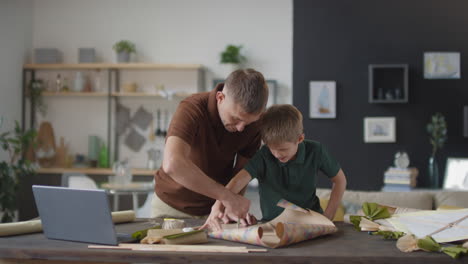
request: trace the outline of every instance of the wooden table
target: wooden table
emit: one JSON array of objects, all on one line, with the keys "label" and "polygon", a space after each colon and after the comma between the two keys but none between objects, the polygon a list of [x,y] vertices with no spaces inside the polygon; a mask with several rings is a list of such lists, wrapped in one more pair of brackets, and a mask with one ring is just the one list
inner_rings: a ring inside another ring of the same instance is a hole
[{"label": "wooden table", "polygon": [[[339,233],[292,245],[286,248],[274,249],[268,249],[268,253],[196,253],[174,252],[158,252],[99,249],[87,249],[88,244],[54,240],[49,240],[41,233],[4,238],[0,238],[0,263],[245,263],[347,263],[433,263],[468,263],[468,255],[457,261],[442,253],[430,253],[424,252],[402,253],[395,246],[396,242],[383,240],[380,236],[371,236],[364,232],[356,232],[350,225],[338,223]],[[117,232],[130,232],[147,227],[147,223],[141,223],[122,224],[117,226]],[[247,246],[249,248],[260,248],[255,246],[242,244],[220,240],[210,239],[209,245]]]}]

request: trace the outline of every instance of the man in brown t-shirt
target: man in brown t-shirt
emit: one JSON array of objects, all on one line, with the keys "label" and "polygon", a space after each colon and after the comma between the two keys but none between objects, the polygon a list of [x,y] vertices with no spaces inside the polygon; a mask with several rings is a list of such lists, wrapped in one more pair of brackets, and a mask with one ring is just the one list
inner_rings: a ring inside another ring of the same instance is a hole
[{"label": "man in brown t-shirt", "polygon": [[153,202],[152,217],[185,217],[204,216],[208,215],[215,200],[220,200],[225,207],[225,214],[232,219],[245,218],[250,205],[250,201],[238,194],[232,192],[224,187],[257,151],[260,145],[259,128],[257,122],[264,110],[268,99],[268,88],[262,74],[252,69],[236,70],[229,75],[224,84],[220,84],[210,92],[196,94],[182,101],[174,115],[167,134],[162,165],[155,175],[155,196]]}]

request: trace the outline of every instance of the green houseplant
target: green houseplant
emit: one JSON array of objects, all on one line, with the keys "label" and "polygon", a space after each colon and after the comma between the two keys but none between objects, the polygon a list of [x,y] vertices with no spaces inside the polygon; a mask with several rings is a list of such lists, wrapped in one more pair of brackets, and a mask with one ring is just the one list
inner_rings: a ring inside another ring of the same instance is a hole
[{"label": "green houseplant", "polygon": [[29,95],[33,105],[34,111],[38,111],[43,115],[45,115],[47,110],[47,106],[44,101],[43,98],[42,94],[45,89],[43,80],[37,79],[39,80],[34,80],[30,82],[29,89]]},{"label": "green houseplant", "polygon": [[237,45],[239,46],[233,45],[227,45],[227,46],[224,51],[221,52],[221,61],[219,61],[223,64],[227,64],[229,63],[234,64],[238,64],[242,63],[246,61],[246,57],[241,54],[242,45]]},{"label": "green houseplant", "polygon": [[435,189],[439,188],[439,174],[438,163],[436,157],[437,151],[443,147],[447,139],[447,124],[444,116],[440,113],[436,113],[431,117],[431,121],[427,124],[426,129],[429,135],[429,138],[432,149],[431,155],[429,159],[428,174],[430,182],[430,187]]},{"label": "green houseplant", "polygon": [[117,61],[120,62],[129,62],[130,60],[130,54],[136,52],[135,44],[130,41],[126,40],[123,40],[119,41],[113,45],[113,48],[117,54]]},{"label": "green houseplant", "polygon": [[[0,211],[4,213],[0,222],[11,222],[14,218],[15,211],[17,208],[17,195],[20,179],[35,172],[31,165],[30,161],[26,159],[24,153],[33,142],[36,137],[36,133],[34,130],[22,131],[18,122],[16,120],[14,130],[1,133],[0,136],[0,145],[3,151],[8,152],[8,159],[0,161]],[[0,119],[0,129],[2,125],[2,119]]]}]

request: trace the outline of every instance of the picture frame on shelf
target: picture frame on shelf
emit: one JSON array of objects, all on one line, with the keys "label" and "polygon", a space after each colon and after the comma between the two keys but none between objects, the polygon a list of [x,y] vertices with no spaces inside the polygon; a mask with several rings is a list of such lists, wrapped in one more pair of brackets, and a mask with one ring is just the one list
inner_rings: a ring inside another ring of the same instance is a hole
[{"label": "picture frame on shelf", "polygon": [[468,190],[468,158],[448,157],[446,164],[444,181],[443,185],[443,189],[451,189],[464,190]]},{"label": "picture frame on shelf", "polygon": [[336,118],[336,81],[309,81],[309,119],[332,119]]},{"label": "picture frame on shelf", "polygon": [[396,117],[364,117],[364,143],[392,143],[396,142]]},{"label": "picture frame on shelf", "polygon": [[[266,80],[267,85],[269,89],[269,94],[267,106],[266,105],[267,108],[271,106],[272,105],[277,104],[277,91],[278,89],[276,80],[268,79],[270,80]],[[226,80],[223,79],[213,79],[213,88],[216,87],[217,84],[222,83]]]},{"label": "picture frame on shelf", "polygon": [[460,58],[460,52],[424,52],[424,62],[423,60],[424,68],[424,79],[461,79]]}]

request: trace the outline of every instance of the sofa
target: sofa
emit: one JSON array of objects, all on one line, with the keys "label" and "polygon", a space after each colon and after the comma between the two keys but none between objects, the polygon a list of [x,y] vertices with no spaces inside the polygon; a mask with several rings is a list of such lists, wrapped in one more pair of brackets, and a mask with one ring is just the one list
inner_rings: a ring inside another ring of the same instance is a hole
[{"label": "sofa", "polygon": [[[361,208],[363,202],[372,202],[400,207],[428,210],[434,210],[440,208],[468,208],[468,191],[432,190],[417,190],[406,192],[391,192],[369,191],[356,191],[348,190],[344,193],[342,201],[343,209],[345,214],[352,214]],[[331,189],[317,189],[317,196],[322,200],[328,200],[330,195]]]}]

